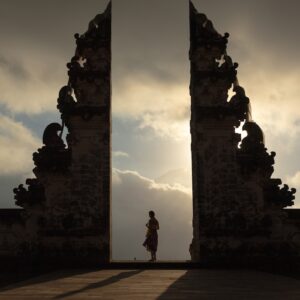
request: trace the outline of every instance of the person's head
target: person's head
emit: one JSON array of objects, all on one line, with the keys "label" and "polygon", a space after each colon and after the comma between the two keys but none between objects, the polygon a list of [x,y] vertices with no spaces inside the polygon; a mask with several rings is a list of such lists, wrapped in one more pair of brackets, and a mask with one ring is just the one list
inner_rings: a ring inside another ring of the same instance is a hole
[{"label": "person's head", "polygon": [[154,211],[150,210],[152,211],[149,211],[149,217],[152,218],[155,216],[155,215]]}]

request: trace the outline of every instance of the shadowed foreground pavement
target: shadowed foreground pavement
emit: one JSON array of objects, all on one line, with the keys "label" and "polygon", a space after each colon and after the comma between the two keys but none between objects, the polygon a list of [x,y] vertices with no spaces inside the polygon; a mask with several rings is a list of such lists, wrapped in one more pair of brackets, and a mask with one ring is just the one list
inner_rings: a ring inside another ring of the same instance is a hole
[{"label": "shadowed foreground pavement", "polygon": [[208,270],[202,269],[180,270],[153,270],[149,269],[129,270],[107,270],[93,271],[58,271],[5,287],[0,290],[0,299],[122,299],[162,299],[199,299],[256,299],[300,299],[300,281],[294,278],[257,271],[237,270]]}]

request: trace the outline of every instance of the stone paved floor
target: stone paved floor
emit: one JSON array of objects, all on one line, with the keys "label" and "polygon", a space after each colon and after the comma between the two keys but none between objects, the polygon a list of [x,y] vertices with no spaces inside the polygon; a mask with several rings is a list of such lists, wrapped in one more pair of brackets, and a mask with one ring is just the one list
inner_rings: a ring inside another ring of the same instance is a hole
[{"label": "stone paved floor", "polygon": [[0,299],[105,299],[109,300],[128,299],[132,300],[139,299],[143,300],[152,299],[196,299],[200,300],[207,299],[227,299],[231,300],[254,299],[276,299],[300,300],[300,280],[284,276],[255,271],[227,270],[217,270],[194,269],[190,270],[110,270],[88,271],[60,271],[41,276],[9,286],[0,290]]}]

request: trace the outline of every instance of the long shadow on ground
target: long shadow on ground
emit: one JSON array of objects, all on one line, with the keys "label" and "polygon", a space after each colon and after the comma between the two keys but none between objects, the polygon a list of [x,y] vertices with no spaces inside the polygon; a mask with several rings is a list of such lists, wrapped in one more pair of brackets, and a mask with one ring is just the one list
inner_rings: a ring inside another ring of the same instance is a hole
[{"label": "long shadow on ground", "polygon": [[135,275],[139,273],[143,272],[143,270],[135,270],[133,271],[125,271],[104,280],[97,282],[92,283],[82,288],[64,293],[60,295],[54,297],[53,299],[64,299],[62,298],[73,296],[80,293],[93,289],[95,289],[103,287],[117,282],[124,279]]},{"label": "long shadow on ground", "polygon": [[200,270],[187,270],[186,273],[169,286],[167,290],[157,298],[157,300],[186,299],[192,300],[207,299],[228,299],[232,300],[251,299],[260,300],[270,299],[274,300],[291,299],[300,299],[300,285],[299,280],[286,276],[251,270],[228,270],[206,269]]},{"label": "long shadow on ground", "polygon": [[91,269],[87,270],[83,269],[77,270],[72,269],[70,270],[64,270],[42,271],[27,271],[25,270],[0,272],[0,292],[6,291],[12,289],[19,287],[23,287],[32,284],[42,283],[67,277],[77,275],[88,273],[100,269]]}]

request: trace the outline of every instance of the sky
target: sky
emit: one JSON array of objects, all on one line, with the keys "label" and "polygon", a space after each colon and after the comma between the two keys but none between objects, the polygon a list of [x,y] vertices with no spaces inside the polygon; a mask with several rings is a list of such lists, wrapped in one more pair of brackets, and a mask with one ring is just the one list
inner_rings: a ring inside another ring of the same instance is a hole
[{"label": "sky", "polygon": [[[112,201],[113,209],[113,259],[146,259],[146,254],[141,245],[144,236],[148,210],[154,209],[161,224],[158,257],[162,259],[187,259],[192,233],[191,225],[192,217],[191,172],[189,124],[190,113],[188,49],[189,45],[188,0],[113,0],[112,43],[113,187]],[[42,145],[41,138],[44,129],[49,123],[59,121],[60,117],[56,107],[58,91],[67,81],[67,63],[73,55],[75,48],[74,34],[85,32],[89,21],[97,14],[103,11],[108,1],[47,0],[0,0],[0,166],[1,207],[14,207],[12,188],[31,176],[33,152]],[[300,51],[300,19],[298,15],[300,3],[294,0],[281,1],[271,0],[238,1],[194,0],[196,8],[207,15],[220,33],[230,32],[228,54],[239,64],[238,77],[251,101],[253,118],[264,130],[267,149],[277,152],[274,177],[279,177],[294,187],[300,188],[300,143],[299,139],[300,123],[299,97],[300,93],[300,61],[297,56]],[[297,198],[295,207],[300,207],[300,197]]]}]

